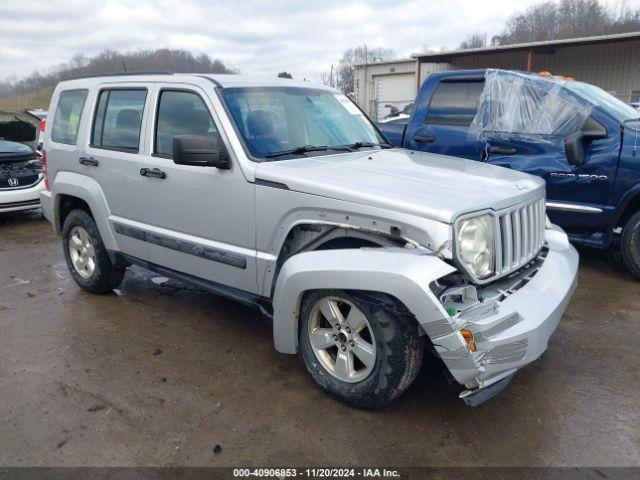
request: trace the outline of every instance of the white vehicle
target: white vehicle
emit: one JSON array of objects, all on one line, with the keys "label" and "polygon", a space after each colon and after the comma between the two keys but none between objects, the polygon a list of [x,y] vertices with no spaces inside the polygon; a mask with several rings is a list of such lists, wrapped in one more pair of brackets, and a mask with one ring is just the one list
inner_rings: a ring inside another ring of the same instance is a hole
[{"label": "white vehicle", "polygon": [[465,388],[460,397],[473,406],[503,390],[517,370],[541,356],[566,307],[576,284],[578,256],[564,232],[545,221],[545,184],[537,177],[478,162],[391,147],[370,120],[347,97],[330,88],[302,82],[235,75],[164,75],[105,76],[60,82],[54,93],[43,145],[50,188],[41,193],[44,213],[62,239],[67,266],[78,285],[91,293],[108,293],[122,281],[127,266],[138,265],[256,307],[272,320],[275,349],[286,354],[299,353],[311,376],[321,387],[349,405],[364,407],[384,406],[406,390],[419,372],[425,348],[441,358],[449,374]]},{"label": "white vehicle", "polygon": [[26,137],[33,137],[33,126],[20,120],[15,119],[8,122],[0,122],[0,213],[40,208],[40,198],[39,194],[43,187],[42,165],[35,152],[32,148],[19,141],[34,140]]}]

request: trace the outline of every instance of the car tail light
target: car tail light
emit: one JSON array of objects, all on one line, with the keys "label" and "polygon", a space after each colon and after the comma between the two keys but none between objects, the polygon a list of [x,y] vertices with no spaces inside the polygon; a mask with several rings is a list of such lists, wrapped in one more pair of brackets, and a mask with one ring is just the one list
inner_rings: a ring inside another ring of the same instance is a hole
[{"label": "car tail light", "polygon": [[44,183],[45,189],[49,191],[50,189],[47,172],[47,152],[43,148],[42,153],[41,160],[42,164],[43,172]]},{"label": "car tail light", "polygon": [[41,134],[45,132],[46,124],[46,119],[45,119],[40,122],[39,130]]}]

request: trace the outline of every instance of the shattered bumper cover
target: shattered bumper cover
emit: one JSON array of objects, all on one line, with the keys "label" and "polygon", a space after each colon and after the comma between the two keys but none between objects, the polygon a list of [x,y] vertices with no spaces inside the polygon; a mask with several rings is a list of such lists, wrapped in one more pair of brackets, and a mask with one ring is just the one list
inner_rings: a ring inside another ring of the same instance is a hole
[{"label": "shattered bumper cover", "polygon": [[[540,357],[547,347],[549,338],[557,327],[575,288],[579,260],[576,250],[569,244],[566,234],[558,228],[546,231],[546,246],[537,259],[516,275],[479,290],[478,295],[481,300],[467,301],[455,316],[449,320],[455,329],[453,333],[434,338],[433,334],[429,332],[435,347],[454,378],[468,388],[460,396],[470,404],[479,404],[502,390],[517,370]],[[476,351],[471,350],[460,334],[459,329],[469,329],[474,335]]]}]

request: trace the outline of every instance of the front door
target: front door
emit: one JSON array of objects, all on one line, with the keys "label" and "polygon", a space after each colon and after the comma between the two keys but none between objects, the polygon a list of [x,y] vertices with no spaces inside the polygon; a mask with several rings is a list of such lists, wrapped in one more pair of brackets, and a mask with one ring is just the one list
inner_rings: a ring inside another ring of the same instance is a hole
[{"label": "front door", "polygon": [[213,107],[205,92],[194,86],[175,84],[155,88],[153,96],[155,116],[147,129],[153,136],[150,154],[144,158],[141,171],[143,187],[143,203],[150,262],[206,280],[252,292],[257,291],[256,270],[254,203],[254,185],[246,181],[232,154],[232,166],[228,171],[209,166],[177,165],[172,160],[173,136],[186,134],[208,136],[213,146],[227,148],[219,131]]},{"label": "front door", "polygon": [[547,212],[552,222],[561,226],[570,234],[588,240],[591,235],[598,235],[606,228],[612,209],[608,207],[616,175],[618,161],[619,133],[608,131],[594,117],[590,117],[581,129],[595,135],[580,140],[583,151],[583,156],[579,164],[571,164],[568,158],[565,143],[566,135],[557,136],[541,135],[537,138],[533,136],[527,140],[487,141],[485,154],[490,163],[539,176],[546,180]]}]

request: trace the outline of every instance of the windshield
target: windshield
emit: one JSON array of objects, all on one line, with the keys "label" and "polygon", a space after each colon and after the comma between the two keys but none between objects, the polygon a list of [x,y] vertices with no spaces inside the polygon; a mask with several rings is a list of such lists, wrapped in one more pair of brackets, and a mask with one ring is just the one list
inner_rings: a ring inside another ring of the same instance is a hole
[{"label": "windshield", "polygon": [[344,95],[320,89],[293,87],[257,87],[255,88],[227,88],[222,90],[222,96],[237,129],[252,157],[258,160],[284,159],[299,156],[321,155],[365,147],[374,148],[387,142],[350,99]]},{"label": "windshield", "polygon": [[588,101],[601,108],[608,113],[619,122],[624,122],[625,120],[634,119],[639,117],[639,112],[630,105],[623,102],[600,88],[590,84],[579,82],[566,82],[566,87],[575,92]]}]

